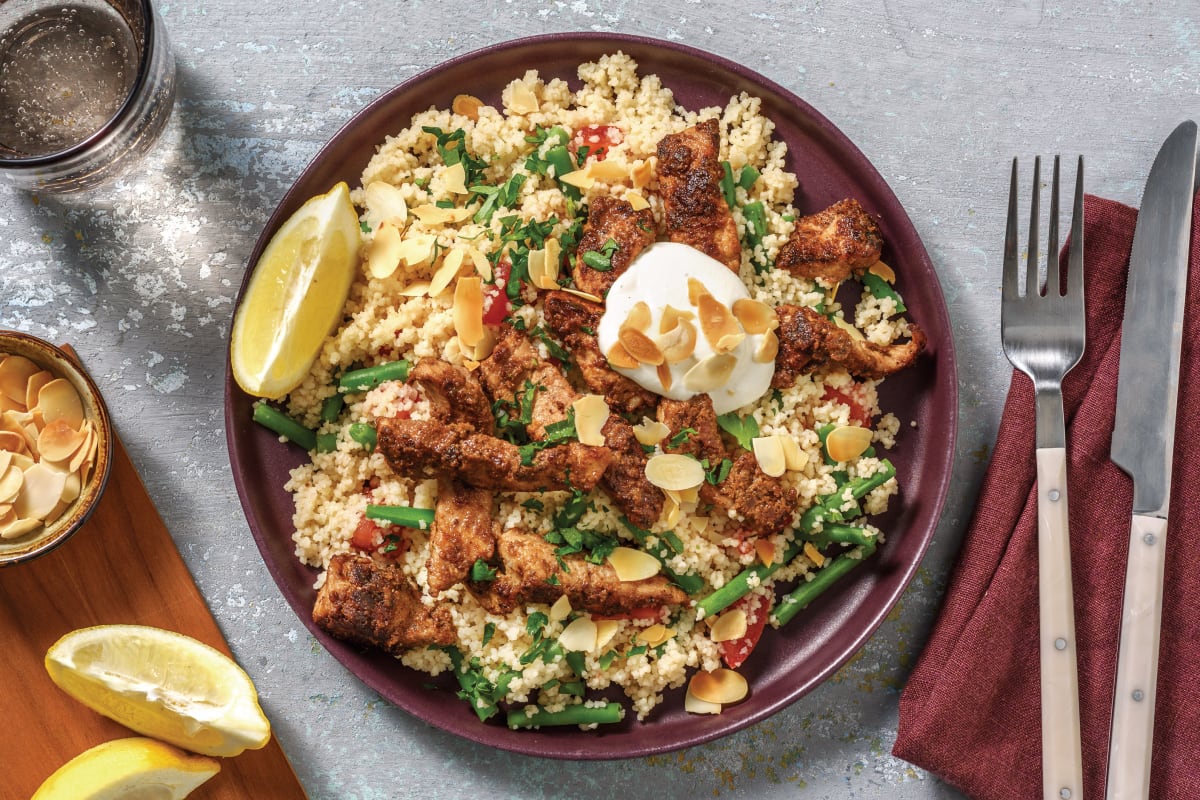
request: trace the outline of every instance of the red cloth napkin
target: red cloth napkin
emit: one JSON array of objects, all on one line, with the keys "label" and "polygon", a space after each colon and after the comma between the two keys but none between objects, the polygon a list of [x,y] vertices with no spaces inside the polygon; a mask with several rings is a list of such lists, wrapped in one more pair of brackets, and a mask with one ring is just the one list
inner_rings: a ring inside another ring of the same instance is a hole
[{"label": "red cloth napkin", "polygon": [[[991,461],[933,633],[901,697],[898,734],[893,753],[936,774],[977,800],[1027,800],[1041,796],[1034,394],[1029,378],[1014,371]],[[1068,494],[1080,690],[1084,797],[1103,798],[1133,484],[1109,459],[1115,405],[1126,276],[1137,211],[1114,202],[1088,196],[1085,203],[1085,255],[1088,338],[1085,356],[1064,382],[1064,401],[1068,431]],[[1200,797],[1200,456],[1200,239],[1200,211],[1194,213],[1169,527],[1151,790],[1151,800],[1195,800]]]}]

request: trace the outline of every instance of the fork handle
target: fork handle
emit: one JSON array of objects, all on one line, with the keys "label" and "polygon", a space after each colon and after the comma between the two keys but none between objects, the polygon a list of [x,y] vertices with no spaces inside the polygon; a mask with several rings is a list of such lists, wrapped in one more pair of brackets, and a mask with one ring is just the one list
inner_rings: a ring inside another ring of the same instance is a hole
[{"label": "fork handle", "polygon": [[1149,796],[1156,688],[1163,598],[1162,589],[1165,566],[1167,519],[1134,514],[1132,521],[1125,585],[1108,763],[1107,800],[1143,800]]},{"label": "fork handle", "polygon": [[1039,620],[1043,798],[1047,800],[1080,800],[1082,796],[1082,767],[1078,679],[1069,540],[1066,468],[1066,450],[1062,447],[1037,448],[1038,511]]}]

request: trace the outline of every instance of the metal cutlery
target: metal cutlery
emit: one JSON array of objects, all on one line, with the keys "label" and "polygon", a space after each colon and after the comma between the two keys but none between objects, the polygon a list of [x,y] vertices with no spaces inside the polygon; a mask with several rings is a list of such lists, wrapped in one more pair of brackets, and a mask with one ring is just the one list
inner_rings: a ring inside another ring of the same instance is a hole
[{"label": "metal cutlery", "polygon": [[1040,279],[1038,241],[1040,158],[1035,159],[1026,270],[1021,282],[1017,240],[1018,217],[1017,160],[1013,161],[1003,267],[1001,326],[1003,350],[1014,366],[1032,378],[1036,394],[1036,450],[1038,493],[1038,558],[1043,800],[1077,800],[1082,797],[1082,769],[1077,662],[1068,527],[1065,424],[1061,387],[1063,378],[1078,363],[1084,351],[1086,332],[1083,283],[1083,158],[1078,163],[1068,262],[1065,276],[1060,272],[1058,231],[1059,159],[1055,156],[1048,228],[1046,281]]}]

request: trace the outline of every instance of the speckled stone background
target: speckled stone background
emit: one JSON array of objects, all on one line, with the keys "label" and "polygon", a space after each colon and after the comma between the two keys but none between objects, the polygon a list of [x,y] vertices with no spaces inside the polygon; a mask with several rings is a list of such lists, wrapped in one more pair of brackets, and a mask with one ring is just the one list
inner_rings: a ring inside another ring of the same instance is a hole
[{"label": "speckled stone background", "polygon": [[[853,0],[778,3],[761,0],[509,2],[184,0],[159,3],[179,63],[180,97],[165,134],[148,159],[121,181],[83,196],[52,199],[0,187],[0,324],[75,346],[100,383],[124,441],[233,650],[256,682],[279,739],[312,798],[375,800],[382,798],[554,797],[956,798],[962,796],[921,770],[892,757],[898,695],[932,625],[995,435],[1009,368],[999,349],[999,271],[1009,159],[1014,155],[1085,153],[1088,159],[1087,190],[1137,205],[1156,147],[1181,118],[1200,115],[1200,39],[1193,2]],[[329,135],[378,93],[446,59],[513,37],[568,30],[617,31],[679,41],[737,60],[797,93],[839,126],[870,158],[906,206],[934,261],[949,306],[960,364],[961,424],[953,489],[934,543],[902,603],[860,654],[824,686],[763,724],[715,743],[659,758],[578,766],[510,755],[454,738],[405,715],[365,689],[313,641],[277,591],[252,541],[230,477],[220,403],[231,310],[253,241],[282,194]]]}]

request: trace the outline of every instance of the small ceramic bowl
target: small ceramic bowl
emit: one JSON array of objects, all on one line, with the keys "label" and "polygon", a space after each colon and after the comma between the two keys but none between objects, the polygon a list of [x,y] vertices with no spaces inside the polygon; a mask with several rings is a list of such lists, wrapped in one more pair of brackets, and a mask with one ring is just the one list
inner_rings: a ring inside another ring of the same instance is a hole
[{"label": "small ceramic bowl", "polygon": [[[11,566],[29,561],[59,546],[81,528],[98,504],[107,484],[112,464],[113,433],[108,413],[102,396],[96,385],[74,358],[55,345],[28,334],[0,330],[0,362],[6,356],[21,356],[51,375],[35,379],[40,382],[55,378],[63,378],[78,396],[83,419],[89,422],[96,439],[92,465],[86,476],[64,493],[77,494],[56,509],[57,515],[49,525],[44,524],[26,532],[13,534],[14,528],[7,529],[7,538],[0,536],[0,567]],[[0,437],[5,429],[12,431],[13,422],[33,424],[21,410],[11,408],[13,400],[0,398]],[[5,528],[4,519],[14,520],[17,505],[9,501],[14,511],[7,518],[3,503],[0,507],[0,532]],[[0,452],[0,461],[9,461],[3,471],[7,474],[17,463],[17,459]],[[55,446],[64,449],[70,447],[72,433],[66,431]],[[24,467],[44,456],[32,457],[33,449],[27,446]],[[27,478],[23,484],[27,488],[33,484]],[[88,445],[80,445],[76,452],[82,452]],[[61,456],[63,464],[72,459]],[[50,484],[62,478],[51,477]],[[0,474],[0,484],[6,475]]]}]

